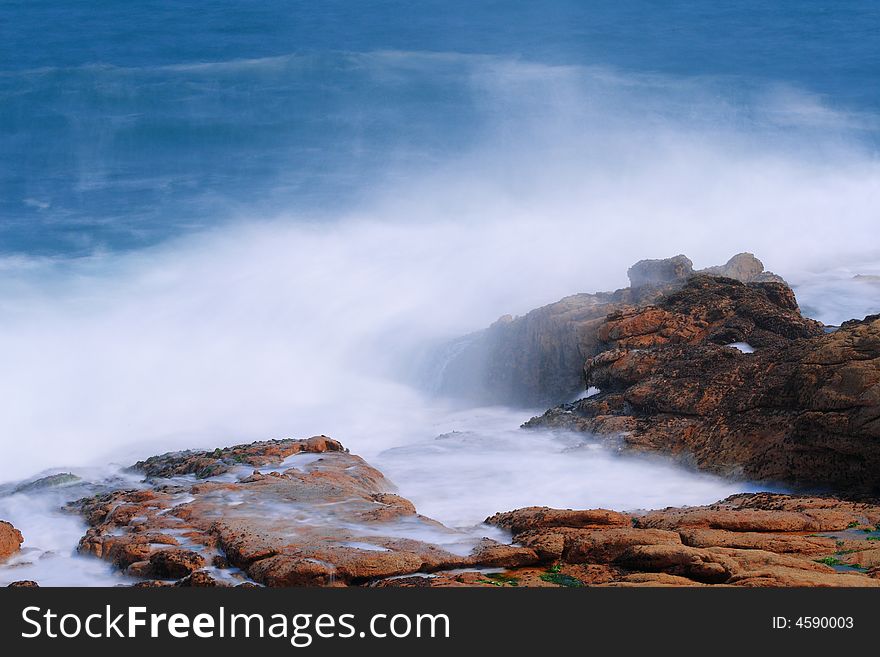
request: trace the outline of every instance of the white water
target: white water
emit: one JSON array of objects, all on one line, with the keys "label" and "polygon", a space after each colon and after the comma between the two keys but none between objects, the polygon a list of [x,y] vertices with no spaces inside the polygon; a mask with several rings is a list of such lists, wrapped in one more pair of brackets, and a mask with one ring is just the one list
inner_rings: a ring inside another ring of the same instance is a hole
[{"label": "white water", "polygon": [[[62,509],[68,502],[92,494],[93,490],[79,485],[67,485],[35,491],[0,495],[0,518],[10,522],[23,533],[25,540],[21,551],[0,566],[0,587],[15,581],[27,580],[38,581],[41,586],[114,586],[133,581],[115,571],[108,563],[97,559],[76,555],[75,548],[85,532],[85,524],[79,516]],[[78,468],[73,472],[85,481],[112,482],[114,487],[135,487],[139,481],[110,464],[100,468]]]},{"label": "white water", "polygon": [[[475,58],[471,80],[475,99],[498,111],[497,128],[467,155],[414,174],[394,171],[389,186],[374,190],[368,202],[337,217],[241,217],[222,228],[131,254],[100,253],[78,261],[11,259],[0,262],[0,438],[3,442],[0,481],[20,479],[52,467],[74,468],[112,462],[125,463],[169,449],[218,446],[280,436],[332,435],[380,466],[424,512],[455,525],[471,524],[492,513],[524,505],[636,507],[710,502],[744,487],[654,461],[625,458],[588,445],[573,447],[571,438],[519,433],[516,428],[531,412],[506,409],[458,410],[407,385],[410,364],[423,343],[482,328],[504,313],[521,313],[570,293],[623,287],[627,267],[640,258],[687,253],[699,268],[722,263],[739,251],[754,251],[771,269],[792,281],[805,308],[829,324],[880,310],[877,284],[852,276],[877,273],[880,254],[876,231],[880,166],[854,136],[871,118],[849,116],[795,90],[769,89],[744,110],[696,81],[621,76],[607,71]],[[23,529],[28,547],[69,556],[83,527],[54,515],[52,503],[15,497],[0,502],[0,513]],[[21,567],[13,579],[36,578],[45,583],[87,582],[101,566],[67,564],[63,568]],[[434,437],[453,430],[472,433],[441,440]]]},{"label": "white water", "polygon": [[517,423],[522,416],[506,408],[494,407],[459,411],[432,423],[433,429],[444,432],[435,437],[380,453],[371,461],[401,487],[402,491],[421,512],[452,526],[467,527],[481,522],[494,513],[534,505],[562,508],[603,508],[630,510],[709,503],[738,492],[767,489],[683,469],[665,459],[620,453],[579,433],[518,430]]}]

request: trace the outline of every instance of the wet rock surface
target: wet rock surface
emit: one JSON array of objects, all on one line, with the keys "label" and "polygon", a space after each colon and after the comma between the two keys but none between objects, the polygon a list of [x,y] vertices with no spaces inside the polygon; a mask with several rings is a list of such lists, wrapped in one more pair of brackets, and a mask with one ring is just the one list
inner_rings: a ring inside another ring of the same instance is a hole
[{"label": "wet rock surface", "polygon": [[201,479],[222,475],[239,466],[244,465],[258,467],[280,462],[285,458],[301,453],[313,453],[345,451],[341,444],[324,436],[317,436],[304,440],[277,440],[265,441],[205,452],[197,451],[175,452],[149,458],[132,466],[133,470],[144,473],[148,478],[167,478],[175,476],[192,474]]},{"label": "wet rock surface", "polygon": [[4,560],[18,552],[24,539],[20,531],[14,527],[11,523],[0,520],[0,560]]},{"label": "wet rock surface", "polygon": [[[642,260],[629,269],[630,286],[613,292],[585,293],[572,295],[518,317],[505,316],[483,331],[463,337],[443,346],[432,366],[440,370],[436,384],[440,392],[495,403],[517,404],[525,406],[545,406],[570,400],[585,390],[583,362],[604,350],[604,340],[597,333],[608,314],[654,303],[663,296],[682,288],[694,275],[707,274],[726,277],[745,283],[775,283],[783,304],[787,295],[793,296],[784,281],[776,275],[765,271],[762,263],[751,254],[745,253],[733,257],[725,265],[695,271],[691,262],[684,254],[661,260]],[[760,308],[755,307],[752,319],[760,321]],[[759,332],[772,333],[772,328],[758,326]],[[775,288],[767,287],[767,295],[772,297]]]},{"label": "wet rock surface", "polygon": [[269,586],[340,586],[366,583],[380,578],[474,566],[513,567],[535,563],[538,559],[533,550],[454,530],[418,514],[411,503],[392,492],[393,486],[377,471],[359,457],[350,454],[337,442],[322,436],[300,441],[275,441],[202,452],[175,453],[149,459],[133,467],[147,475],[143,488],[117,491],[80,500],[72,506],[84,515],[90,527],[78,545],[80,553],[105,559],[128,575],[145,580],[141,585],[220,586],[254,582]]},{"label": "wet rock surface", "polygon": [[[828,498],[761,493],[736,495],[709,506],[666,509],[624,516],[603,510],[583,511],[531,508],[498,514],[487,519],[487,523],[514,528],[514,541],[533,548],[542,558],[542,564],[492,573],[468,573],[445,575],[419,582],[403,580],[399,585],[444,586],[481,585],[506,586],[737,586],[760,587],[799,586],[880,586],[875,561],[880,533],[880,506]],[[625,526],[617,516],[626,518]]]},{"label": "wet rock surface", "polygon": [[[173,454],[146,461],[151,473],[141,488],[120,490],[79,500],[71,506],[83,515],[90,526],[79,545],[79,552],[106,560],[136,580],[139,587],[320,586],[436,587],[480,586],[484,587],[677,586],[880,586],[880,506],[872,503],[766,493],[737,495],[709,506],[626,513],[607,509],[571,510],[529,507],[493,515],[475,533],[452,529],[417,513],[411,502],[395,494],[381,473],[331,439],[319,437],[303,441],[277,441],[215,450],[210,457],[230,466],[220,475],[198,480],[206,464],[204,453]],[[153,466],[161,461],[186,474],[157,478]],[[260,459],[261,468],[228,463],[232,453],[242,460]],[[270,446],[276,462],[262,460]],[[187,467],[187,457],[199,466]]]},{"label": "wet rock surface", "polygon": [[[880,315],[846,323],[830,335],[810,320],[799,319],[786,290],[773,283],[744,285],[723,279],[694,277],[684,289],[655,306],[611,314],[598,330],[607,349],[585,363],[586,382],[602,391],[599,395],[555,408],[525,424],[529,427],[558,427],[617,437],[626,447],[674,454],[697,467],[725,475],[852,493],[875,495],[880,491]],[[753,353],[744,353],[723,343],[731,340],[762,346]],[[768,303],[781,309],[771,313]]]}]

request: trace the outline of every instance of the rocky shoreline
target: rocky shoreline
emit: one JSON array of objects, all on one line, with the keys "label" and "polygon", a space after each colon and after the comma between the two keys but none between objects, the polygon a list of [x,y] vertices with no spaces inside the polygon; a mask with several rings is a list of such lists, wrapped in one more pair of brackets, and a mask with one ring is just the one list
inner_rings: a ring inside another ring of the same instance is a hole
[{"label": "rocky shoreline", "polygon": [[[451,528],[419,514],[411,502],[397,495],[383,474],[330,438],[319,436],[304,440],[267,441],[204,452],[169,453],[131,466],[144,476],[142,485],[79,499],[68,508],[84,518],[89,527],[78,545],[79,553],[104,560],[145,587],[423,586],[559,586],[880,586],[880,505],[834,498],[763,493],[737,495],[708,506],[625,513],[603,509],[568,510],[533,507],[499,513],[487,519],[483,536]],[[13,536],[7,556],[19,548],[22,536],[8,524],[0,525],[0,537]],[[12,586],[34,586],[36,582],[16,582]]]},{"label": "rocky shoreline", "polygon": [[[791,288],[750,254],[739,254],[724,265],[697,272],[685,256],[639,262],[628,271],[632,286],[612,293],[576,295],[518,318],[505,318],[466,342],[444,372],[449,382],[478,387],[495,399],[556,404],[523,427],[583,432],[631,450],[663,453],[688,465],[736,479],[783,484],[809,494],[739,493],[711,505],[644,511],[531,507],[497,513],[473,530],[454,529],[421,514],[381,472],[328,436],[258,442],[206,451],[175,452],[149,458],[128,468],[137,478],[67,505],[88,525],[76,549],[82,555],[103,560],[141,586],[498,586],[880,586],[880,314],[830,328],[802,315]],[[0,562],[18,553],[25,537],[9,523],[0,522]],[[60,474],[26,486],[69,484],[71,475]],[[586,390],[576,402],[558,403]],[[35,586],[35,581],[18,581],[11,586]]]},{"label": "rocky shoreline", "polygon": [[524,426],[565,428],[619,439],[628,448],[672,454],[699,468],[727,476],[853,494],[877,495],[880,491],[880,315],[847,322],[831,334],[798,315],[789,290],[776,284],[743,284],[727,279],[698,277],[657,305],[613,313],[596,330],[607,349],[585,362],[585,383],[601,392],[574,403],[558,406],[527,422]]}]

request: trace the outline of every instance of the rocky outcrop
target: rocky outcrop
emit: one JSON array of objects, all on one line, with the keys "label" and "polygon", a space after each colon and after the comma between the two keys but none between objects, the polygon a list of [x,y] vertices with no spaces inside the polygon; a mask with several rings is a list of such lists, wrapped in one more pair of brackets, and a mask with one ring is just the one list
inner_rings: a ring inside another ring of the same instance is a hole
[{"label": "rocky outcrop", "polygon": [[24,540],[21,532],[8,522],[4,521],[0,521],[0,560],[4,560],[8,558],[19,551],[20,547]]},{"label": "rocky outcrop", "polygon": [[[880,586],[880,506],[831,498],[764,494],[737,495],[709,506],[629,513],[605,509],[571,510],[531,507],[493,515],[478,533],[452,529],[418,514],[411,503],[393,493],[382,474],[323,435],[306,441],[272,441],[202,452],[175,453],[146,460],[136,467],[149,475],[141,488],[115,491],[78,500],[72,507],[84,515],[89,527],[79,546],[79,552],[108,560],[143,587],[314,586],[374,586],[383,587],[492,586]],[[222,464],[226,467],[222,475],[196,477]],[[504,542],[483,537],[487,532],[510,537]],[[263,466],[240,465],[258,460]]]},{"label": "rocky outcrop", "polygon": [[774,282],[788,285],[783,278],[771,272],[765,270],[763,263],[751,253],[741,253],[734,256],[723,265],[710,267],[700,270],[694,270],[692,261],[682,254],[671,258],[655,260],[642,260],[631,267],[627,273],[632,288],[647,286],[661,286],[671,284],[683,284],[694,275],[706,275],[730,278],[744,283],[767,282]]},{"label": "rocky outcrop", "polygon": [[694,345],[704,343],[723,345],[742,343],[759,348],[785,345],[796,339],[823,336],[825,332],[822,325],[801,315],[793,292],[786,284],[773,282],[744,284],[733,279],[702,275],[693,277],[680,289],[647,306],[623,306],[611,313],[596,327],[598,351],[613,349],[642,349],[672,344]]},{"label": "rocky outcrop", "polygon": [[[673,454],[703,469],[732,476],[872,495],[880,491],[880,316],[848,322],[834,333],[825,333],[820,325],[800,317],[789,288],[777,283],[743,284],[726,279],[695,277],[681,290],[654,306],[622,310],[609,316],[597,330],[605,350],[585,362],[585,381],[602,392],[576,403],[560,406],[526,423],[526,427],[560,427],[616,437],[627,447]],[[758,349],[748,354],[725,344],[745,341]]]},{"label": "rocky outcrop", "polygon": [[488,523],[512,529],[514,541],[535,550],[542,560],[541,565],[507,569],[493,574],[465,573],[439,576],[419,582],[405,581],[397,585],[446,586],[480,585],[505,586],[745,586],[749,587],[788,586],[880,586],[874,564],[880,553],[880,506],[842,501],[834,498],[802,497],[762,493],[737,495],[705,507],[673,508],[625,516],[607,510],[575,511],[531,507],[488,517]]},{"label": "rocky outcrop", "polygon": [[597,331],[608,314],[654,303],[664,295],[679,289],[693,276],[702,273],[726,276],[744,283],[775,282],[789,294],[796,310],[793,297],[782,279],[764,270],[763,264],[751,254],[739,254],[722,266],[695,272],[691,260],[682,255],[662,260],[642,260],[628,270],[631,286],[616,291],[573,295],[518,317],[505,316],[485,330],[456,340],[443,346],[431,361],[432,381],[439,392],[489,403],[503,403],[527,406],[545,406],[570,400],[585,390],[583,362],[605,348]]},{"label": "rocky outcrop", "polygon": [[183,475],[194,475],[198,480],[221,475],[241,466],[261,467],[273,463],[278,463],[291,456],[302,453],[316,453],[345,451],[340,443],[325,436],[317,436],[304,440],[276,440],[264,441],[206,452],[190,451],[170,453],[152,457],[136,464],[131,469],[144,473],[149,478],[166,478]]},{"label": "rocky outcrop", "polygon": [[509,567],[536,563],[537,557],[530,548],[513,546],[453,530],[417,513],[409,501],[391,492],[393,487],[381,473],[331,439],[321,436],[303,440],[270,441],[203,452],[185,452],[154,457],[133,466],[146,475],[143,488],[117,491],[80,500],[73,505],[86,519],[90,527],[80,542],[78,551],[109,561],[130,576],[145,579],[148,585],[214,586],[255,582],[269,586],[343,586],[414,573],[476,566]]}]

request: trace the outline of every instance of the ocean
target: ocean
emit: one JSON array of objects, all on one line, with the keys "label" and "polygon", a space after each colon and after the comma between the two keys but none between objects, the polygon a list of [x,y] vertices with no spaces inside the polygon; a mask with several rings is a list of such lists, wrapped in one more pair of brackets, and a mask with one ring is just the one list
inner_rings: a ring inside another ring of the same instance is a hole
[{"label": "ocean", "polygon": [[[709,502],[755,486],[696,473],[661,460],[625,457],[582,436],[525,434],[516,427],[543,409],[481,408],[434,396],[414,372],[426,347],[574,293],[621,288],[633,261],[686,253],[698,268],[723,263],[736,252],[751,251],[793,284],[805,313],[830,324],[880,311],[878,215],[880,204],[880,8],[872,2],[621,2],[300,1],[214,2],[0,1],[0,439],[0,483],[28,480],[49,472],[74,472],[88,481],[106,482],[135,460],[169,449],[204,448],[286,436],[331,435],[384,470],[421,511],[453,526],[470,526],[492,513],[530,504],[628,509]],[[118,582],[104,567],[72,556],[83,523],[60,511],[63,493],[0,495],[0,516],[22,528],[30,553],[50,557],[0,575],[0,583],[27,575],[49,584]]]},{"label": "ocean", "polygon": [[[242,216],[294,211],[315,213],[319,222],[360,201],[377,185],[393,185],[401,171],[426,170],[469,152],[502,118],[540,121],[551,116],[566,89],[548,82],[520,90],[526,98],[500,97],[491,77],[498,67],[598,67],[623,78],[668,76],[678,83],[695,85],[727,106],[719,119],[735,129],[763,123],[761,102],[800,104],[801,120],[822,119],[817,113],[836,113],[849,118],[844,134],[876,155],[880,84],[880,12],[872,1],[722,2],[634,0],[622,3],[551,0],[547,2],[323,1],[210,2],[5,0],[0,11],[0,254],[72,256],[140,248]],[[697,108],[679,105],[665,109],[680,117]]]}]

